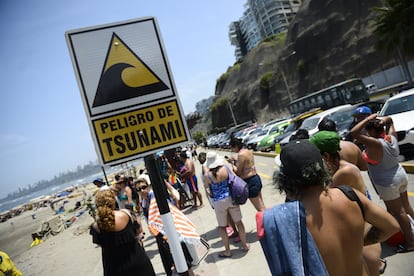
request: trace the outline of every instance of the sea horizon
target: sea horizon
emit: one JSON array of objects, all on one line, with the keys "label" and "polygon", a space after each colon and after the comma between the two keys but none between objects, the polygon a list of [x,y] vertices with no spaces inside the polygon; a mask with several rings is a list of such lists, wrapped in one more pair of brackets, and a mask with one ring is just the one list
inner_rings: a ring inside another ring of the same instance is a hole
[{"label": "sea horizon", "polygon": [[[24,196],[4,201],[4,202],[0,203],[0,214],[30,202],[31,200],[45,196],[52,195],[64,190],[70,187],[74,187],[86,184],[92,183],[93,179],[103,176],[102,171],[94,174],[84,177],[67,182],[56,186],[52,186],[36,191]],[[121,166],[116,166],[110,168],[106,170],[106,174],[110,174],[114,172],[126,170]],[[138,166],[142,166],[144,160],[140,159],[136,159],[138,160],[131,161],[130,165],[138,167]]]},{"label": "sea horizon", "polygon": [[25,204],[30,202],[32,200],[44,196],[53,195],[68,188],[72,187],[76,187],[82,185],[91,183],[93,179],[97,177],[102,175],[102,173],[98,173],[82,178],[73,180],[56,186],[51,186],[31,193],[21,197],[8,200],[0,204],[0,213],[8,211]]}]

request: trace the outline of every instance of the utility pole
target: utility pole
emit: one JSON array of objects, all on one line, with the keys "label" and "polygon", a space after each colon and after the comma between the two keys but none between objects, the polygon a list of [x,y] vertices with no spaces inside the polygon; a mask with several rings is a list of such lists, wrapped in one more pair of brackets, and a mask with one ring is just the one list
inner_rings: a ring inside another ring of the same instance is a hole
[{"label": "utility pole", "polygon": [[229,99],[227,99],[227,103],[230,110],[234,125],[235,127],[237,124],[234,113],[233,114],[233,110],[230,103]]}]

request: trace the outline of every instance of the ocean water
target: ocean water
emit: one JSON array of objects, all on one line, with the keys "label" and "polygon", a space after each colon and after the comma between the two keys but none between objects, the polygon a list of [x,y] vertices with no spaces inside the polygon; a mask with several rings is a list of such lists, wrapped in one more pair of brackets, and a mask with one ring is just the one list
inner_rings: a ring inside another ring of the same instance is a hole
[{"label": "ocean water", "polygon": [[46,188],[18,198],[7,201],[0,203],[0,214],[6,211],[14,208],[23,204],[27,203],[31,200],[39,197],[54,194],[66,189],[67,188],[81,185],[91,183],[91,179],[97,178],[102,176],[102,173],[100,173],[84,178],[75,180],[59,185]]},{"label": "ocean water", "polygon": [[[45,196],[57,193],[70,187],[82,185],[91,183],[94,179],[99,177],[103,178],[102,172],[88,176],[84,178],[79,179],[67,182],[60,185],[50,187],[37,191],[25,196],[11,200],[0,203],[0,214],[6,211],[14,208],[23,204],[27,203],[31,200],[43,196]],[[106,174],[108,175],[115,172],[121,173],[132,166],[141,167],[143,166],[143,160],[141,159],[130,161],[127,167],[120,165],[116,166],[106,169]]]}]

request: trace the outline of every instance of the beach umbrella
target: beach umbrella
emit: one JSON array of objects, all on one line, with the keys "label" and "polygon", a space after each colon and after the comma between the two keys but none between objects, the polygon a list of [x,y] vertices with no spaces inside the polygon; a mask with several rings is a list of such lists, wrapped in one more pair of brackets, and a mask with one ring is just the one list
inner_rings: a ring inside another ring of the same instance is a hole
[{"label": "beach umbrella", "polygon": [[[195,244],[200,244],[200,236],[197,232],[194,223],[183,213],[176,207],[170,203],[168,203],[170,210],[171,215],[177,232],[178,232],[180,240],[186,243]],[[148,224],[155,228],[156,230],[165,235],[165,231],[164,227],[158,207],[156,200],[153,198],[150,203],[148,218]]]}]

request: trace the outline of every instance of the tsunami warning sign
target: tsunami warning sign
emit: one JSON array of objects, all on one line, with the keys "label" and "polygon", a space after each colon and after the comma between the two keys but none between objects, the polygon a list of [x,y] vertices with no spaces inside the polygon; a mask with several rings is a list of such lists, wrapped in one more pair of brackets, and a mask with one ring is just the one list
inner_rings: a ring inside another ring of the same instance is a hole
[{"label": "tsunami warning sign", "polygon": [[187,141],[190,137],[185,120],[184,114],[177,94],[157,23],[154,17],[147,17],[138,19],[67,31],[65,35],[82,99],[96,149],[102,164],[114,164],[142,157]]}]

